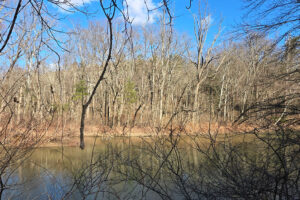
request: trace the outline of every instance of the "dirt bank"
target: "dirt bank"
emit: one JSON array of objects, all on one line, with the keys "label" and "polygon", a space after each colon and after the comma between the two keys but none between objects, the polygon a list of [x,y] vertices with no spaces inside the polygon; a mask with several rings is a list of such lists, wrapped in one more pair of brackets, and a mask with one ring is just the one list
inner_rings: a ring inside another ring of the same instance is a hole
[{"label": "dirt bank", "polygon": [[[184,127],[180,126],[176,126],[164,128],[158,127],[118,127],[112,128],[105,126],[87,125],[85,129],[85,137],[100,137],[104,138],[121,137],[150,137],[160,135],[169,135],[172,131],[172,134],[177,135],[204,135],[209,133],[216,134],[221,134],[235,132],[240,132],[249,130],[252,128],[249,126],[234,126],[230,124],[211,123],[207,123],[197,124],[186,124]],[[53,126],[49,128],[43,139],[43,141],[40,146],[46,147],[61,146],[62,144],[65,146],[79,146],[79,124],[67,124],[62,128],[58,126]]]}]

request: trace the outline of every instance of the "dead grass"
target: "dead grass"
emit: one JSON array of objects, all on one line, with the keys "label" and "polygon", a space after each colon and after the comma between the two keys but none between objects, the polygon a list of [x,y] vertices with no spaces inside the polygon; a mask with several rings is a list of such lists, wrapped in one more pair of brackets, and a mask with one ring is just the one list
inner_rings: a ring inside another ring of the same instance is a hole
[{"label": "dead grass", "polygon": [[[85,131],[85,137],[103,137],[107,138],[118,137],[151,137],[155,136],[170,135],[171,129],[173,130],[172,134],[185,135],[192,135],[196,136],[199,135],[203,136],[208,135],[208,133],[214,134],[237,133],[241,133],[253,130],[253,126],[248,124],[236,125],[229,123],[221,123],[215,122],[211,123],[207,122],[197,123],[198,124],[188,123],[184,125],[186,126],[173,125],[166,128],[154,127],[117,127],[111,128],[107,126],[100,125],[95,123],[90,122],[86,124]],[[64,124],[53,124],[46,130],[48,131],[43,132],[43,136],[39,143],[39,146],[49,147],[60,146],[62,145],[67,146],[79,146],[79,123],[73,122],[69,122]],[[38,129],[35,130],[36,134],[38,134]],[[10,134],[14,137],[14,134]]]}]

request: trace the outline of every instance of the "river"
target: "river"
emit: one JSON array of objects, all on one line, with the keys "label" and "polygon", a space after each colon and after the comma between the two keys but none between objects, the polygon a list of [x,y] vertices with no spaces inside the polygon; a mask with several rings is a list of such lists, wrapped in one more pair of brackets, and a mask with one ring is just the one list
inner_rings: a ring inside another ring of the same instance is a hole
[{"label": "river", "polygon": [[[6,190],[4,194],[4,199],[14,199],[18,200],[31,199],[81,199],[87,197],[87,199],[131,199],[138,196],[147,199],[152,199],[158,196],[153,192],[135,181],[132,181],[133,172],[138,163],[145,170],[157,179],[163,179],[164,173],[160,167],[163,161],[163,154],[168,152],[173,146],[165,144],[168,139],[166,136],[157,140],[152,138],[117,137],[115,138],[86,138],[86,147],[83,151],[78,147],[43,147],[35,149],[30,157],[22,163],[12,174],[9,180],[10,190]],[[184,157],[185,162],[189,165],[195,164],[197,160],[190,148],[184,148],[186,153]],[[91,164],[95,167],[92,170]],[[158,153],[156,158],[155,151]],[[153,143],[162,143],[157,145]],[[104,180],[95,180],[98,178]]]}]

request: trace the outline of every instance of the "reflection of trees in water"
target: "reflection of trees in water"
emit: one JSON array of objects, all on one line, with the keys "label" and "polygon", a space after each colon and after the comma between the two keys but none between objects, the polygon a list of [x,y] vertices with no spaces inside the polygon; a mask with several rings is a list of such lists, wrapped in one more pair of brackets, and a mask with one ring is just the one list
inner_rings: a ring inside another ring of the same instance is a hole
[{"label": "reflection of trees in water", "polygon": [[[19,178],[31,186],[23,186],[30,196],[42,191],[47,193],[54,199],[62,199],[85,198],[92,199],[96,198],[119,199],[135,198],[146,199],[217,199],[221,198],[268,199],[275,197],[284,199],[295,197],[298,191],[297,184],[299,184],[299,157],[297,153],[299,146],[292,144],[283,148],[273,133],[260,135],[266,140],[271,142],[273,146],[268,146],[265,142],[252,135],[220,135],[213,140],[203,136],[182,136],[143,138],[117,138],[105,141],[97,139],[94,148],[92,143],[83,151],[73,147],[64,148],[64,157],[59,148],[40,148],[32,155],[31,160],[23,164]],[[281,156],[276,155],[272,148],[280,149]],[[282,156],[286,158],[284,168],[281,160]],[[50,195],[52,190],[58,192],[56,196]],[[300,137],[294,134],[294,138]]]},{"label": "reflection of trees in water", "polygon": [[[165,140],[162,144],[160,139],[153,142],[147,149],[155,163],[154,170],[149,169],[150,163],[144,160],[133,159],[125,162],[126,166],[125,171],[119,170],[120,174],[142,186],[144,192],[151,191],[156,193],[163,199],[173,199],[177,197],[184,197],[185,199],[220,198],[232,198],[259,199],[282,198],[286,199],[296,197],[299,191],[298,187],[299,181],[299,156],[297,153],[299,146],[290,143],[288,147],[282,147],[281,145],[273,134],[262,134],[263,138],[272,140],[272,146],[268,145],[263,141],[254,137],[248,136],[241,141],[241,137],[233,138],[223,138],[213,143],[202,142],[202,144],[193,140],[189,140],[187,145],[191,148],[196,148],[191,151],[188,149],[182,149],[179,144],[172,149],[173,142],[170,140]],[[279,155],[271,148],[285,148],[280,150],[285,155]],[[197,157],[197,164],[194,163]]]}]

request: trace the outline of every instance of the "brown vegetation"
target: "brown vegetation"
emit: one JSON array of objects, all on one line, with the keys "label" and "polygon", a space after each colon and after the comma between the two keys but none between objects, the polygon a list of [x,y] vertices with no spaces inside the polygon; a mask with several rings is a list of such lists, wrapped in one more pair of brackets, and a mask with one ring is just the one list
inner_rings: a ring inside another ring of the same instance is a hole
[{"label": "brown vegetation", "polygon": [[[67,197],[77,188],[83,199],[103,191],[103,185],[131,181],[141,188],[142,196],[151,190],[162,199],[174,199],[174,190],[185,199],[272,199],[299,199],[299,146],[300,106],[299,35],[294,31],[299,29],[299,15],[295,15],[300,2],[290,1],[284,5],[282,1],[261,13],[262,17],[279,8],[285,8],[288,13],[279,13],[280,22],[269,21],[269,26],[258,24],[243,27],[246,33],[242,39],[220,41],[220,30],[211,41],[206,41],[210,26],[209,14],[200,6],[198,15],[194,16],[194,39],[189,38],[173,30],[171,11],[167,0],[161,2],[163,11],[158,25],[136,28],[127,26],[131,23],[122,7],[126,1],[99,1],[101,10],[106,18],[106,22],[91,22],[87,28],[77,27],[68,34],[53,28],[58,20],[48,10],[43,1],[33,0],[24,2],[17,0],[17,7],[13,1],[0,2],[0,59],[0,200],[5,191],[17,186],[10,177],[35,148],[42,145],[79,146],[84,149],[84,136],[151,136],[152,144],[141,138],[144,146],[139,149],[148,153],[142,158],[121,156],[124,152],[109,152],[95,158],[93,152],[90,160],[73,178],[74,182],[69,192],[63,195]],[[194,149],[199,165],[190,165],[184,157],[185,153],[178,144],[185,141],[181,134],[191,138],[186,145]],[[266,35],[271,31],[284,25],[290,25],[290,29],[278,38],[271,39]],[[267,0],[248,0],[251,10],[266,4]],[[243,140],[239,143],[232,142],[231,136],[254,137],[252,142]],[[65,6],[68,2],[48,1],[57,6]],[[145,159],[150,156],[153,160],[148,167]],[[120,22],[115,13],[122,15],[125,22]],[[111,171],[118,175],[116,180],[110,178]],[[52,57],[54,53],[59,60],[54,63]],[[59,36],[65,41],[62,47]],[[167,177],[162,178],[162,170]],[[113,191],[116,196],[120,199],[117,192]]]}]

